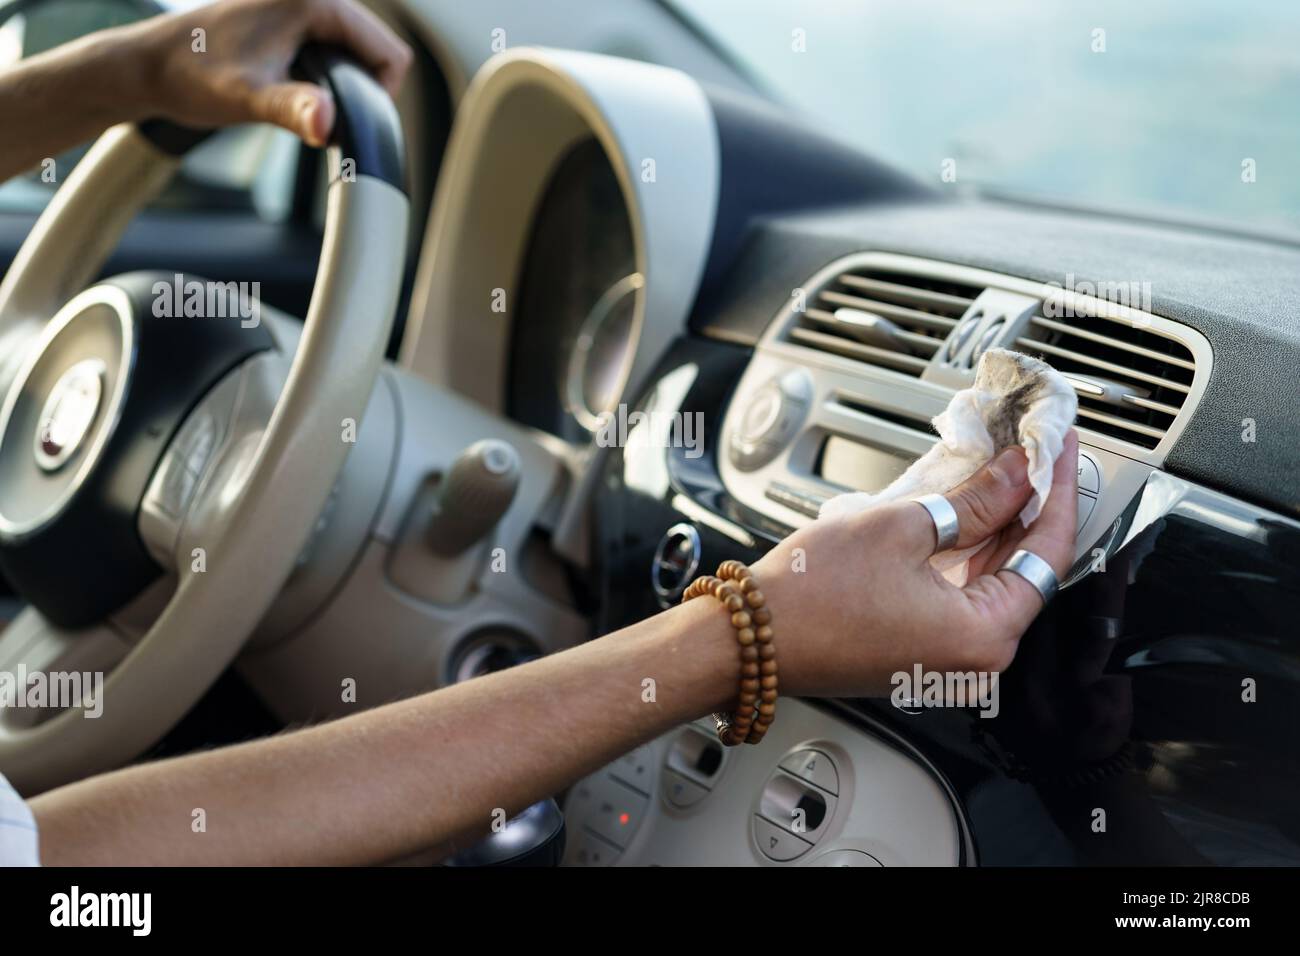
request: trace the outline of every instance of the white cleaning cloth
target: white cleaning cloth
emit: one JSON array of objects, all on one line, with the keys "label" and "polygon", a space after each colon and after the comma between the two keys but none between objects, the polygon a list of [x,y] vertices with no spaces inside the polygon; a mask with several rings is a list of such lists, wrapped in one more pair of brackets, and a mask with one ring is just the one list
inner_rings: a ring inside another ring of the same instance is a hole
[{"label": "white cleaning cloth", "polygon": [[[1018,444],[1025,449],[1033,494],[1019,516],[1026,527],[1039,515],[1051,487],[1054,464],[1061,451],[1064,437],[1076,418],[1077,402],[1075,391],[1058,372],[1037,359],[1010,350],[992,349],[981,355],[972,387],[955,393],[945,411],[932,420],[941,439],[885,489],[874,494],[856,492],[839,495],[826,501],[819,510],[822,518],[855,513],[884,502],[911,499],[929,493],[945,493],[969,477],[1004,448]],[[935,556],[933,563],[957,584],[965,584],[967,559],[978,550],[979,546]]]}]

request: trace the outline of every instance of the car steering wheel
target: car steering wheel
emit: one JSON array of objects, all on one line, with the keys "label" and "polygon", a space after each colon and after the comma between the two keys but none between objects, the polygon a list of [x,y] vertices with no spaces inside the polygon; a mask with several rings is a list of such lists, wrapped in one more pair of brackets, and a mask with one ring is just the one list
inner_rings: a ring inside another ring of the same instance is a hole
[{"label": "car steering wheel", "polygon": [[[232,290],[209,282],[205,317],[168,317],[158,303],[171,276],[126,275],[89,287],[136,211],[161,190],[202,134],[158,121],[112,128],[93,146],[39,218],[0,287],[0,566],[29,605],[0,635],[0,674],[104,672],[102,694],[73,706],[40,710],[0,706],[0,771],[27,794],[130,761],[158,741],[196,702],[235,657],[291,574],[343,467],[379,373],[402,281],[409,208],[403,188],[403,142],[396,107],[364,70],[332,51],[315,47],[298,58],[302,76],[330,87],[338,115],[327,154],[330,172],[323,244],[307,317],[291,365],[264,326],[247,321],[248,311],[223,318]],[[220,385],[236,404],[261,389],[263,413],[216,425],[202,409]],[[147,603],[152,594],[158,605],[137,640],[110,623],[125,605]],[[166,517],[166,534],[146,534],[146,514]]]}]

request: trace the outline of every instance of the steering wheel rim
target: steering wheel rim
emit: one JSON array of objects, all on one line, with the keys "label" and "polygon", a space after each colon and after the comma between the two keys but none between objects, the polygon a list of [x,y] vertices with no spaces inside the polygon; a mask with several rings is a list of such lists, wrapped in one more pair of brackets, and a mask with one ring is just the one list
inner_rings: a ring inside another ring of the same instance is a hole
[{"label": "steering wheel rim", "polygon": [[[338,116],[327,154],[330,172],[321,256],[306,321],[283,388],[253,454],[241,488],[223,507],[202,570],[178,560],[176,588],[153,624],[105,677],[100,701],[59,711],[40,723],[18,725],[0,708],[0,770],[23,792],[35,792],[130,761],[156,742],[181,718],[236,656],[292,571],[352,447],[343,435],[345,419],[360,426],[381,366],[402,282],[409,206],[404,190],[401,124],[391,99],[362,69],[331,51],[314,49],[299,57],[300,72],[332,89]],[[205,136],[170,124],[153,122],[113,128],[97,141],[41,215],[0,286],[0,357],[0,395],[20,386],[19,369],[50,316],[93,280],[134,214],[166,185],[185,151]],[[53,626],[30,608],[0,636],[0,670],[37,669],[74,657],[78,636]],[[30,442],[31,436],[0,436],[0,441]]]}]

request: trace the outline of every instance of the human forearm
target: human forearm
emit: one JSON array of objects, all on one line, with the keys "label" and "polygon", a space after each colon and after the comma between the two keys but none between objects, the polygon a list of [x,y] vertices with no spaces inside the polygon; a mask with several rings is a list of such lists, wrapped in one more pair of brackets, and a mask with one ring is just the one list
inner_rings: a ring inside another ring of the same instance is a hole
[{"label": "human forearm", "polygon": [[[735,704],[740,670],[737,635],[716,601],[701,598],[598,641],[512,670],[275,739],[128,769],[53,791],[33,801],[46,863],[124,864],[161,863],[365,863],[399,858],[485,833],[494,818],[514,813],[681,722]],[[837,521],[816,521],[771,549],[753,568],[772,613],[782,694],[848,696],[887,692],[893,675],[922,662],[931,670],[997,672],[1009,664],[1019,637],[1042,606],[1039,591],[1027,581],[1000,567],[1006,553],[1021,547],[1043,557],[1060,578],[1073,558],[1075,534],[1075,439],[1068,436],[1043,513],[1028,530],[1014,520],[1031,495],[1024,455],[1013,449],[948,495],[959,520],[958,550],[988,542],[970,562],[974,579],[957,589],[932,567],[936,528],[927,511],[914,503],[895,503]],[[195,810],[206,813],[206,833],[191,832]]]},{"label": "human forearm", "polygon": [[[139,29],[128,27],[105,31],[32,57],[0,73],[0,122],[7,133],[0,141],[0,182],[28,169],[78,144],[89,140],[114,124],[147,118],[153,98],[148,94],[147,59],[141,56]],[[61,181],[63,171],[55,169],[56,178]]]},{"label": "human forearm", "polygon": [[[728,621],[713,602],[698,601],[584,646],[524,666],[278,738],[126,769],[56,790],[33,800],[46,864],[351,864],[377,862],[486,834],[498,810],[510,815],[679,723],[727,705],[735,690],[736,652]],[[206,818],[206,833],[192,833],[193,813],[201,808]]]}]

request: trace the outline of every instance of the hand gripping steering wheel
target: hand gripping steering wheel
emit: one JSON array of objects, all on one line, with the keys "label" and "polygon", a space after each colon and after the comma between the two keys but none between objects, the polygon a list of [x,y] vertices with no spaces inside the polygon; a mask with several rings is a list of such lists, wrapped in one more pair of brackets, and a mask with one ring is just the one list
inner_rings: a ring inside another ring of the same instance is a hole
[{"label": "hand gripping steering wheel", "polygon": [[[0,772],[28,794],[130,761],[162,737],[231,663],[295,567],[349,452],[348,422],[359,428],[383,359],[402,280],[408,217],[401,129],[394,103],[361,68],[329,50],[311,49],[298,60],[302,75],[329,87],[336,103],[324,237],[308,314],[291,364],[266,329],[233,307],[235,290],[211,283],[201,317],[156,307],[172,276],[126,275],[89,287],[134,214],[163,188],[200,134],[161,121],[112,128],[91,148],[34,226],[0,287],[0,567],[30,606],[0,634]],[[42,710],[12,706],[21,676],[44,673],[48,692],[83,671],[103,673],[100,697],[84,686],[80,705]],[[236,405],[261,389],[263,417],[216,425],[202,408],[218,391]],[[160,606],[136,636],[110,624],[122,609],[152,592]]]}]

